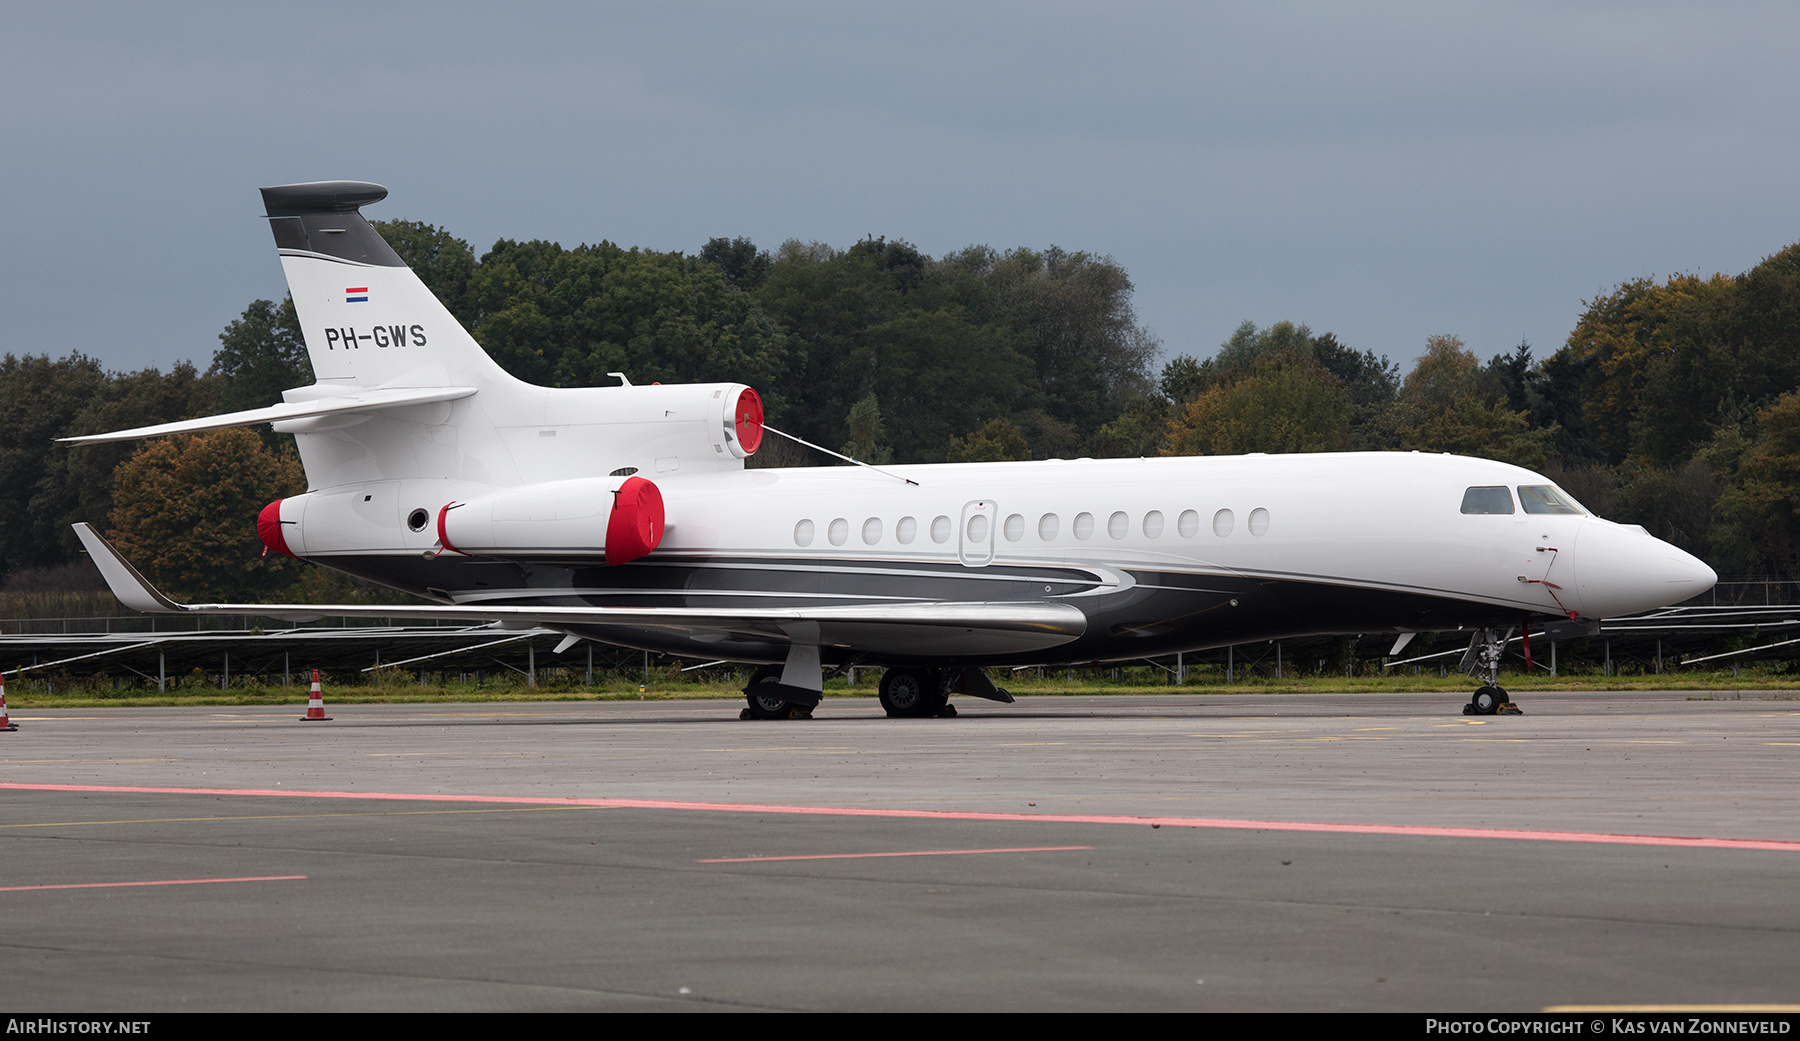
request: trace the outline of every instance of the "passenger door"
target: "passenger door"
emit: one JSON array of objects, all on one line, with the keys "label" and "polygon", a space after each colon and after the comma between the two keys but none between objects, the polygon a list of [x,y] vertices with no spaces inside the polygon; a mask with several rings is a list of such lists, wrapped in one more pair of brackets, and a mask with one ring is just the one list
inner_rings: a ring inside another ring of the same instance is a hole
[{"label": "passenger door", "polygon": [[995,541],[999,519],[996,504],[991,500],[974,500],[964,506],[958,532],[959,544],[959,559],[967,567],[983,567],[993,562],[995,551]]}]

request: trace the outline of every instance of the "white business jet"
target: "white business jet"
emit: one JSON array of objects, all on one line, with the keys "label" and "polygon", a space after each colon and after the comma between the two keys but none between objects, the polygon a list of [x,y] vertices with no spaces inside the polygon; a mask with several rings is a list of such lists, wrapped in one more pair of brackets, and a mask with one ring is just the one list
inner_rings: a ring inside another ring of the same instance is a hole
[{"label": "white business jet", "polygon": [[756,391],[736,383],[551,389],[525,384],[500,369],[359,213],[388,194],[379,184],[322,181],[261,190],[317,381],[271,407],[66,440],[85,444],[265,423],[295,436],[310,490],[270,504],[255,521],[267,548],[429,598],[433,606],[178,604],[159,593],[87,523],[75,529],[120,601],[141,612],[474,619],[564,631],[563,651],[583,639],[716,660],[766,663],[746,689],[749,718],[803,718],[819,703],[826,668],[884,665],[880,700],[891,716],[946,715],[952,693],[1010,701],[982,667],[1106,662],[1306,635],[1394,632],[1398,651],[1416,631],[1472,630],[1465,666],[1485,680],[1465,712],[1505,711],[1509,698],[1496,684],[1500,655],[1514,629],[1537,627],[1554,637],[1597,632],[1598,619],[1673,604],[1710,589],[1717,577],[1703,562],[1643,531],[1593,516],[1541,474],[1489,460],[1412,452],[745,469],[768,430]]}]

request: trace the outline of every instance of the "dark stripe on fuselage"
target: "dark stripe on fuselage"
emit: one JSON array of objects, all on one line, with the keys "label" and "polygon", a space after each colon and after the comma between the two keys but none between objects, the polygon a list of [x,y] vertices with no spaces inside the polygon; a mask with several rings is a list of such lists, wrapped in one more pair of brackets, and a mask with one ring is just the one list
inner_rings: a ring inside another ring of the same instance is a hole
[{"label": "dark stripe on fuselage", "polygon": [[[1075,605],[1088,617],[1088,632],[1076,641],[1036,655],[995,658],[983,664],[1053,664],[1156,655],[1274,639],[1401,630],[1441,631],[1473,626],[1518,624],[1521,611],[1424,591],[1373,589],[1305,579],[1124,568],[1127,583],[1077,565],[996,564],[974,569],[954,563],[895,560],[820,561],[802,558],[663,555],[619,567],[525,564],[469,558],[360,555],[311,559],[318,563],[432,597],[470,605],[717,608],[850,606],[859,603],[1053,601]],[[747,637],[701,640],[651,630],[597,625],[569,629],[606,642],[681,654],[747,660],[780,660],[786,645]],[[936,662],[926,639],[915,657],[887,660],[896,664]]]}]

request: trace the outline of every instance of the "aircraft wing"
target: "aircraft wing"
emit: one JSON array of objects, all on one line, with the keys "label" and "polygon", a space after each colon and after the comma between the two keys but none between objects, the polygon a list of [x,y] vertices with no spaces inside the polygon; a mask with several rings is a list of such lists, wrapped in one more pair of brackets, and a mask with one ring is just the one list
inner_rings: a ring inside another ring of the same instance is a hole
[{"label": "aircraft wing", "polygon": [[449,401],[473,395],[477,388],[463,387],[429,387],[362,391],[327,398],[277,404],[273,406],[100,434],[60,438],[60,442],[83,444],[129,440],[331,415],[381,410],[405,406]]},{"label": "aircraft wing", "polygon": [[953,655],[996,656],[1044,650],[1074,641],[1086,632],[1086,616],[1072,604],[1038,602],[917,602],[796,608],[624,608],[584,606],[482,605],[179,604],[162,594],[87,523],[76,523],[74,529],[118,600],[131,609],[148,613],[252,615],[307,622],[321,617],[445,619],[570,628],[599,626],[818,644],[827,647],[850,647],[873,654],[911,654],[922,640],[932,640],[934,652]]}]

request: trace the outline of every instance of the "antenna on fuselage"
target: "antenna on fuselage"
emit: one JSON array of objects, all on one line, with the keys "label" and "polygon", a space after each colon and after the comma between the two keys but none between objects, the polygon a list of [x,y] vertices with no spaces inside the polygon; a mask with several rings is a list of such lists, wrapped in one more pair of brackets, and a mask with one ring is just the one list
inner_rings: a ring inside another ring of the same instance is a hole
[{"label": "antenna on fuselage", "polygon": [[783,437],[802,445],[895,479],[901,480],[907,484],[917,486],[919,482],[881,469],[872,465],[812,443],[803,439],[771,427],[765,423],[761,426],[763,430]]}]

